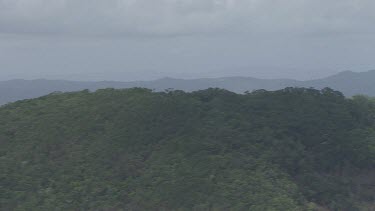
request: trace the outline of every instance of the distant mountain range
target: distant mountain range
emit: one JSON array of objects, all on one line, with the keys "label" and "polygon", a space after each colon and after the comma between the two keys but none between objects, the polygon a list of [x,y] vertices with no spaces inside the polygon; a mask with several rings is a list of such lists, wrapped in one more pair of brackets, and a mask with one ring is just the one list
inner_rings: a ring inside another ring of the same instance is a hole
[{"label": "distant mountain range", "polygon": [[64,92],[77,91],[87,89],[94,91],[98,89],[107,88],[123,88],[142,87],[162,91],[168,89],[184,90],[189,92],[209,88],[221,88],[238,93],[242,93],[246,91],[251,91],[261,89],[270,90],[276,90],[288,87],[312,87],[318,89],[328,87],[342,92],[347,96],[351,96],[359,94],[371,96],[375,96],[375,70],[365,72],[357,72],[345,71],[325,78],[313,80],[301,81],[289,79],[261,79],[249,77],[229,77],[219,78],[185,79],[163,78],[158,80],[148,81],[122,82],[109,81],[93,82],[54,80],[47,80],[43,79],[33,80],[12,80],[0,82],[0,104],[4,104],[24,99],[28,99],[42,96],[57,91]]}]

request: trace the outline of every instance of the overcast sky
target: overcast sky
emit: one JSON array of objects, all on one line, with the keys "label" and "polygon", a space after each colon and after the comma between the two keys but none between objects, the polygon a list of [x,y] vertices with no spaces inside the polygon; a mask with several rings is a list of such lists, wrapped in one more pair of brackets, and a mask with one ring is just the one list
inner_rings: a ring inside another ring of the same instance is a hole
[{"label": "overcast sky", "polygon": [[0,80],[15,78],[45,78],[83,80],[148,80],[167,76],[182,78],[234,76],[251,76],[263,78],[285,78],[306,79],[322,77],[345,70],[364,71],[375,69],[375,0],[369,0],[136,0],[0,0]]}]

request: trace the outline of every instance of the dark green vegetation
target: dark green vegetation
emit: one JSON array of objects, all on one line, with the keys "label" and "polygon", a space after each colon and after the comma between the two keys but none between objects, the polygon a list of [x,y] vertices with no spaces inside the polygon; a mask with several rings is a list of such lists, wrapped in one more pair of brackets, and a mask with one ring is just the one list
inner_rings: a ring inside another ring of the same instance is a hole
[{"label": "dark green vegetation", "polygon": [[105,89],[91,93],[87,91],[50,95],[36,99],[17,102],[0,108],[0,210],[253,210],[257,211],[274,210],[374,210],[375,182],[375,107],[372,101],[364,97],[345,98],[341,93],[328,89],[321,90],[289,88],[275,92],[258,91],[241,95],[218,89],[211,89],[189,93],[178,91],[154,93],[149,90],[136,88],[124,90]]}]

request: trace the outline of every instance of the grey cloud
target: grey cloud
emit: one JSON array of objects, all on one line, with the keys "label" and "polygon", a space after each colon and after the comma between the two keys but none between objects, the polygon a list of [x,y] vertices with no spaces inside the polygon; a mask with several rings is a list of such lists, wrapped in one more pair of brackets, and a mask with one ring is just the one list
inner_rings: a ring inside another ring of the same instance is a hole
[{"label": "grey cloud", "polygon": [[286,1],[276,0],[105,0],[0,0],[0,32],[7,33],[55,33],[78,34],[105,34],[114,35],[118,34],[155,35],[191,34],[219,32],[234,33],[234,32],[265,33],[278,32],[282,33],[349,32],[359,31],[365,33],[373,33],[372,24],[375,20],[375,16],[373,12],[375,8],[375,2],[371,0],[290,0]]},{"label": "grey cloud", "polygon": [[375,1],[370,0],[139,0],[0,0],[0,80],[15,78],[53,78],[81,80],[142,80],[159,78],[164,76],[181,77],[213,77],[237,75],[272,78],[286,77],[291,78],[306,79],[324,76],[343,70],[365,71],[374,68],[375,40],[373,23],[375,22]]},{"label": "grey cloud", "polygon": [[42,0],[2,0],[0,3],[0,26],[2,31],[14,32],[31,30],[42,32],[53,32],[57,30],[60,32],[75,33],[138,33],[163,34],[184,33],[194,31],[199,31],[207,29],[212,30],[221,25],[216,19],[223,17],[228,11],[226,1],[218,0],[199,1],[199,0],[182,1],[170,0],[157,0],[153,1],[145,0],[109,0],[105,1],[89,0],[54,0],[50,1]]}]

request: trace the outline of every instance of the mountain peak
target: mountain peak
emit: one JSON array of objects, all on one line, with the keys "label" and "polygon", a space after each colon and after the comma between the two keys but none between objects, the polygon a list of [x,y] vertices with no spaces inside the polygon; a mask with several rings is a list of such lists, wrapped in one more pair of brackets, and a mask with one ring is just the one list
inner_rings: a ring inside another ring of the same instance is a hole
[{"label": "mountain peak", "polygon": [[339,73],[340,74],[351,74],[356,73],[350,70],[346,70]]}]

